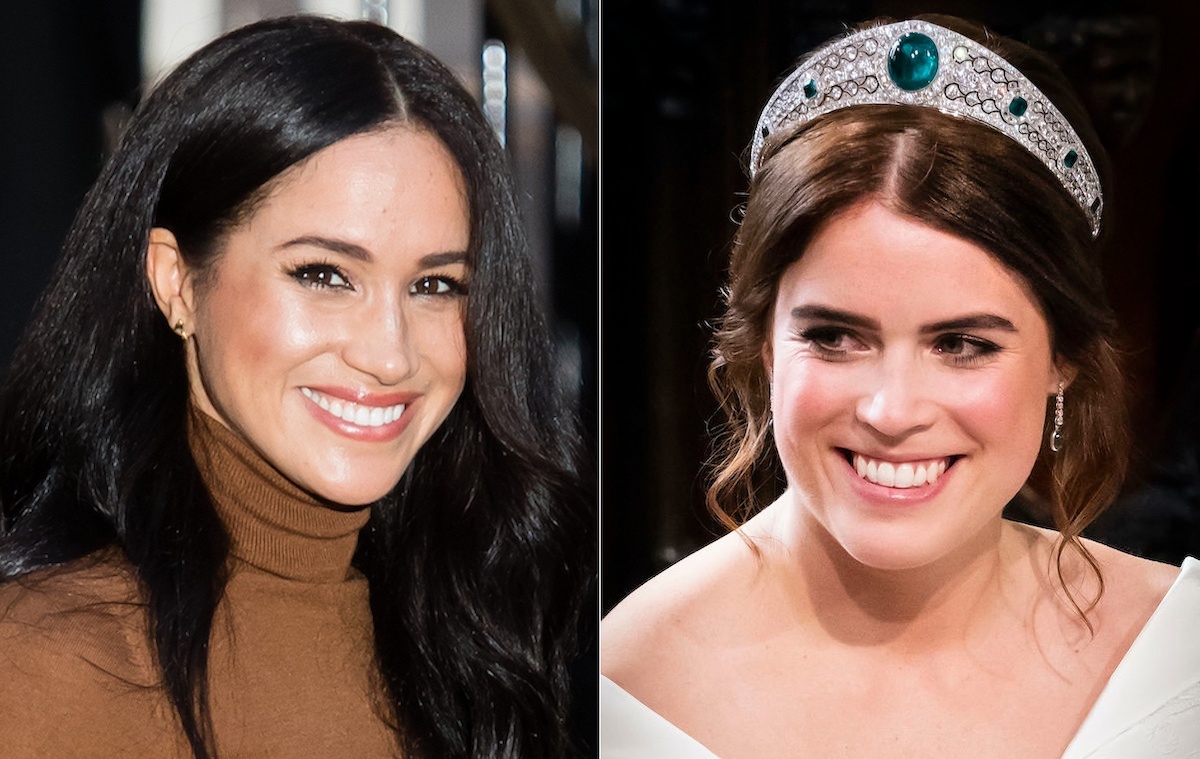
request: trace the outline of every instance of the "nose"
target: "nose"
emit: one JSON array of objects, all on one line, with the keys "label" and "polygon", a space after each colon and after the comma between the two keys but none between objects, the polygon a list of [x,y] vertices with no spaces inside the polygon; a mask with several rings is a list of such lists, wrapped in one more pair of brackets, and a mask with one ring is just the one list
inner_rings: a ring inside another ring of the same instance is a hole
[{"label": "nose", "polygon": [[419,363],[407,322],[409,318],[400,302],[401,297],[381,297],[376,302],[365,304],[363,308],[355,310],[345,326],[345,339],[342,353],[343,359],[348,366],[371,377],[383,386],[395,385],[412,375]]},{"label": "nose", "polygon": [[896,355],[881,361],[874,367],[856,406],[856,417],[878,435],[889,441],[896,441],[929,428],[936,418],[936,402],[932,396],[932,378],[924,375],[917,359]]}]

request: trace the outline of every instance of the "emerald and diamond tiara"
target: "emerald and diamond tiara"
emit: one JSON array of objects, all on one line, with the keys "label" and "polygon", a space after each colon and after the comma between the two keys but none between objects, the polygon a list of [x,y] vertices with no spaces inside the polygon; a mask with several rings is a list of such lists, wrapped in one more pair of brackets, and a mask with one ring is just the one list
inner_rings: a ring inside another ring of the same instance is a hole
[{"label": "emerald and diamond tiara", "polygon": [[851,106],[873,104],[912,105],[933,108],[952,116],[969,118],[1004,133],[1041,161],[1056,177],[1085,213],[1095,237],[1099,233],[1103,203],[1099,178],[1083,142],[1063,114],[1025,76],[996,53],[972,39],[948,29],[923,21],[904,21],[859,31],[815,49],[777,88],[759,117],[751,148],[750,176],[757,172],[765,139],[782,128],[794,128],[827,113]]}]

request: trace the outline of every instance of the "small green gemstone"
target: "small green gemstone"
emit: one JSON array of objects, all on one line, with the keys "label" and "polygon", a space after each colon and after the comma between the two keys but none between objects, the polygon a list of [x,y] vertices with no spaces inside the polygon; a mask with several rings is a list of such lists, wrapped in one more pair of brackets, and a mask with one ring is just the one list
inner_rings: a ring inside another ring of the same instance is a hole
[{"label": "small green gemstone", "polygon": [[900,37],[890,51],[888,58],[888,75],[897,86],[906,91],[918,91],[928,86],[936,76],[939,64],[939,55],[936,45],[932,39],[926,35],[916,32],[911,32]]},{"label": "small green gemstone", "polygon": [[1027,101],[1023,98],[1018,96],[1013,98],[1010,102],[1008,108],[1009,111],[1013,116],[1020,117],[1024,115],[1028,106]]},{"label": "small green gemstone", "polygon": [[1064,166],[1068,168],[1073,168],[1078,159],[1078,155],[1075,150],[1071,149],[1066,154],[1063,159]]},{"label": "small green gemstone", "polygon": [[804,86],[803,90],[805,97],[810,99],[816,96],[817,92],[817,89],[815,81],[810,79]]}]

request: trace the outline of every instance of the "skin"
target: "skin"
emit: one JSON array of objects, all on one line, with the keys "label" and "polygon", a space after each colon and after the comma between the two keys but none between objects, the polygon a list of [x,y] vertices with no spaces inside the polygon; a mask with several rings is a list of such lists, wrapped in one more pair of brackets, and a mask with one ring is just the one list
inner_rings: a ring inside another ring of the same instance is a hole
[{"label": "skin", "polygon": [[[601,637],[602,672],[650,708],[725,759],[762,756],[915,757],[1059,757],[1114,669],[1179,571],[1088,542],[1108,583],[1086,625],[1052,580],[1054,533],[1002,520],[1003,505],[1024,485],[1041,444],[1048,398],[1071,374],[1052,358],[1048,325],[1021,280],[982,250],[867,200],[829,221],[780,280],[763,367],[772,379],[773,432],[788,481],[783,495],[740,529],[679,562],[630,595],[604,618]],[[900,489],[867,481],[851,464],[854,452],[893,465],[945,460],[950,464],[934,485]],[[1099,592],[1081,559],[1068,552],[1064,566],[1067,581],[1085,601]]]},{"label": "skin", "polygon": [[[1028,477],[1038,453],[1048,400],[1063,379],[1052,358],[1047,324],[1021,281],[978,247],[895,214],[875,202],[855,208],[826,226],[781,277],[765,359],[771,381],[775,439],[802,530],[829,534],[853,562],[875,569],[902,570],[926,566],[960,552],[979,553],[975,541],[994,538],[1003,505],[1015,495]],[[875,462],[914,467],[935,462],[949,466],[936,483],[907,488],[885,487],[859,476],[850,460],[855,453]]]},{"label": "skin", "polygon": [[[213,265],[203,273],[189,268],[170,229],[153,229],[147,254],[147,274],[158,304],[172,328],[183,324],[190,389],[195,406],[237,433],[296,485],[333,504],[360,505],[379,499],[393,488],[417,452],[447,416],[463,390],[466,368],[463,316],[470,271],[465,257],[470,235],[468,205],[459,169],[446,148],[433,135],[404,125],[346,138],[282,174],[249,219],[227,235]],[[354,415],[361,406],[368,419]]]}]

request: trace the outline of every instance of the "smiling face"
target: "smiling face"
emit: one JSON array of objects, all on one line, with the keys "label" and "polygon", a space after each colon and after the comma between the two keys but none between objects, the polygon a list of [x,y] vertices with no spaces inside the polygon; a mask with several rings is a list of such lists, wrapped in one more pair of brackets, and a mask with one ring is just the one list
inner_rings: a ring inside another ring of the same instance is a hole
[{"label": "smiling face", "polygon": [[447,416],[463,389],[466,367],[464,324],[469,233],[468,207],[459,171],[447,149],[431,134],[410,128],[396,127],[348,138],[321,151],[283,176],[250,217],[226,236],[210,270],[197,277],[172,253],[170,232],[154,230],[148,268],[160,304],[173,326],[181,321],[188,336],[187,357],[191,393],[196,406],[242,436],[291,481],[321,498],[348,506],[369,503],[391,491],[418,450]]},{"label": "smiling face", "polygon": [[1056,392],[1060,377],[1053,360],[1047,323],[1021,281],[978,246],[895,214],[875,202],[864,202],[827,223],[780,279],[765,359],[771,373],[774,434],[790,492],[805,524],[828,533],[855,561],[881,570],[922,567],[950,554],[997,525],[1002,509],[1027,480],[1040,448],[1048,395]]}]

